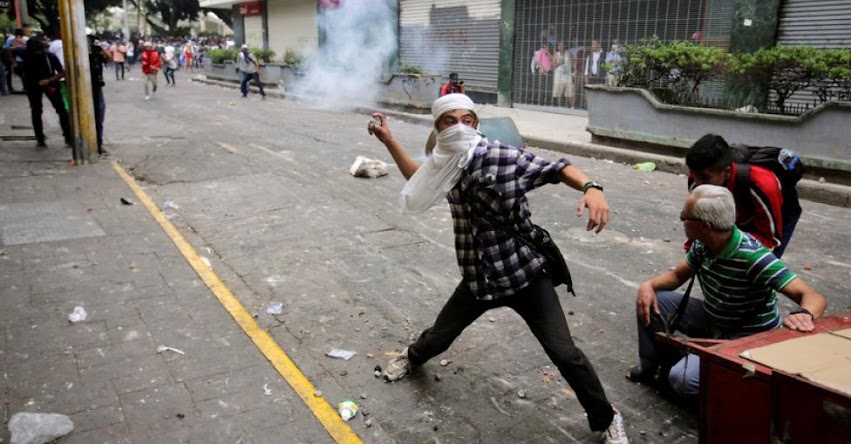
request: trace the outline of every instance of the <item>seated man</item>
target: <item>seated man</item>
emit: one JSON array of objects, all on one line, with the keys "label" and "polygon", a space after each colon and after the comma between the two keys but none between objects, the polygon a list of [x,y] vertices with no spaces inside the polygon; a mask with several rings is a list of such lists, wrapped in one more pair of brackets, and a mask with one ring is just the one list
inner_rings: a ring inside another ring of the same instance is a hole
[{"label": "seated man", "polygon": [[[731,192],[722,186],[702,185],[695,188],[686,201],[680,216],[691,246],[685,257],[673,270],[665,272],[643,283],[639,289],[636,306],[638,326],[640,364],[629,371],[627,378],[634,382],[653,382],[660,363],[655,340],[655,331],[666,331],[662,326],[676,312],[683,295],[673,291],[689,280],[696,272],[705,300],[689,298],[677,328],[690,337],[721,339],[734,339],[780,327],[781,321],[775,292],[780,292],[801,306],[782,321],[782,326],[794,330],[812,332],[815,320],[822,316],[827,305],[824,298],[791,271],[752,236],[735,227],[735,203]],[[674,391],[683,395],[699,394],[699,358],[695,355],[689,355],[674,365],[667,377]]]},{"label": "seated man", "polygon": [[[800,216],[800,206],[794,203],[795,209],[787,220],[783,220],[784,197],[777,177],[771,170],[751,164],[747,183],[750,199],[741,199],[736,195],[736,227],[752,235],[779,258],[785,250]],[[689,187],[705,184],[724,186],[736,194],[736,178],[738,164],[735,163],[732,149],[720,135],[707,134],[693,144],[686,156],[686,163],[689,169]]]}]

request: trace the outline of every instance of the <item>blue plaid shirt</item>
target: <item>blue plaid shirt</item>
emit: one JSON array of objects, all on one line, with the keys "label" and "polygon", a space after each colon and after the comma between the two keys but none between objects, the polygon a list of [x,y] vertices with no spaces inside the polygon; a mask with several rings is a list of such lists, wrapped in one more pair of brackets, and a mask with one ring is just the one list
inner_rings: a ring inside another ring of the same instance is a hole
[{"label": "blue plaid shirt", "polygon": [[476,149],[473,158],[458,183],[447,195],[453,219],[457,259],[464,281],[479,300],[490,300],[511,295],[527,286],[536,275],[543,269],[544,259],[509,233],[500,229],[481,215],[485,212],[500,224],[511,225],[520,233],[532,232],[533,226],[526,193],[548,183],[560,182],[559,172],[570,163],[565,158],[553,163],[517,148],[502,144],[492,144],[484,139]]}]

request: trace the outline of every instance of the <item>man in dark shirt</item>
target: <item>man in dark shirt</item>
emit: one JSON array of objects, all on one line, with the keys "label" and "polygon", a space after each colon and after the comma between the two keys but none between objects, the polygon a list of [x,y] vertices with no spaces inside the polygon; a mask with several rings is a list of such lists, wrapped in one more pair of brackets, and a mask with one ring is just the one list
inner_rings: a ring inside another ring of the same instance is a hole
[{"label": "man in dark shirt", "polygon": [[95,113],[98,155],[102,158],[108,157],[110,153],[103,147],[103,125],[106,109],[105,98],[103,92],[103,87],[105,84],[103,76],[103,66],[111,57],[103,47],[94,44],[94,38],[89,36],[89,60],[94,109]]},{"label": "man in dark shirt", "polygon": [[448,94],[433,102],[432,113],[437,145],[423,165],[412,158],[392,135],[382,113],[373,114],[380,120],[370,124],[367,130],[383,143],[408,181],[401,193],[402,210],[409,213],[423,212],[444,199],[448,199],[455,231],[456,257],[463,279],[441,310],[433,326],[423,331],[418,339],[387,365],[383,374],[388,381],[396,381],[408,375],[411,370],[446,350],[462,331],[488,310],[500,307],[510,307],[522,317],[573,390],[586,412],[590,429],[603,432],[602,441],[608,444],[628,444],[622,417],[609,402],[592,365],[572,340],[562,307],[546,268],[546,259],[514,236],[511,232],[528,233],[534,231],[526,193],[546,184],[561,182],[584,193],[578,204],[577,215],[589,210],[588,230],[601,231],[609,220],[609,209],[600,184],[589,180],[585,174],[565,159],[552,162],[512,146],[489,142],[477,132],[479,124],[472,101],[464,94]]},{"label": "man in dark shirt", "polygon": [[42,112],[42,95],[45,94],[58,115],[66,145],[73,145],[72,135],[69,122],[69,117],[61,97],[59,80],[64,78],[64,70],[58,58],[54,55],[47,52],[45,43],[40,38],[33,38],[27,41],[27,48],[24,60],[23,80],[31,109],[31,118],[37,142],[36,148],[40,150],[47,149],[46,138],[43,131]]}]

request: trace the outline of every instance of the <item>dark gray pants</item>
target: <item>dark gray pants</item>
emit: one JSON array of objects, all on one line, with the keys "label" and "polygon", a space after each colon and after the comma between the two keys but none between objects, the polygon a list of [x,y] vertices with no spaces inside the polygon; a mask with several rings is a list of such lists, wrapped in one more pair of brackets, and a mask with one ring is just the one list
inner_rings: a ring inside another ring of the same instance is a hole
[{"label": "dark gray pants", "polygon": [[606,430],[613,418],[613,409],[593,367],[584,354],[573,342],[560,302],[550,279],[543,274],[531,282],[526,288],[511,296],[489,301],[479,301],[464,283],[460,283],[439,314],[433,326],[423,331],[417,341],[408,347],[408,356],[412,366],[418,366],[446,350],[465,328],[490,309],[508,306],[522,317],[549,357],[573,390],[588,416],[590,428],[595,431]]}]

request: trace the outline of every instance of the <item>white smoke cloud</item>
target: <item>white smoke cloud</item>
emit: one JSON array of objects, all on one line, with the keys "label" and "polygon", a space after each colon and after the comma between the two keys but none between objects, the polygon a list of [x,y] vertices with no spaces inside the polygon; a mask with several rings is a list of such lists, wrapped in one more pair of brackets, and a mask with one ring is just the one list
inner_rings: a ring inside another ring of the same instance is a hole
[{"label": "white smoke cloud", "polygon": [[397,54],[398,45],[396,0],[349,0],[340,2],[340,7],[321,9],[318,19],[321,32],[325,34],[325,43],[319,51],[307,59],[304,76],[299,78],[289,89],[303,101],[313,106],[331,108],[373,105],[380,90],[379,80],[390,76],[390,68]]}]

